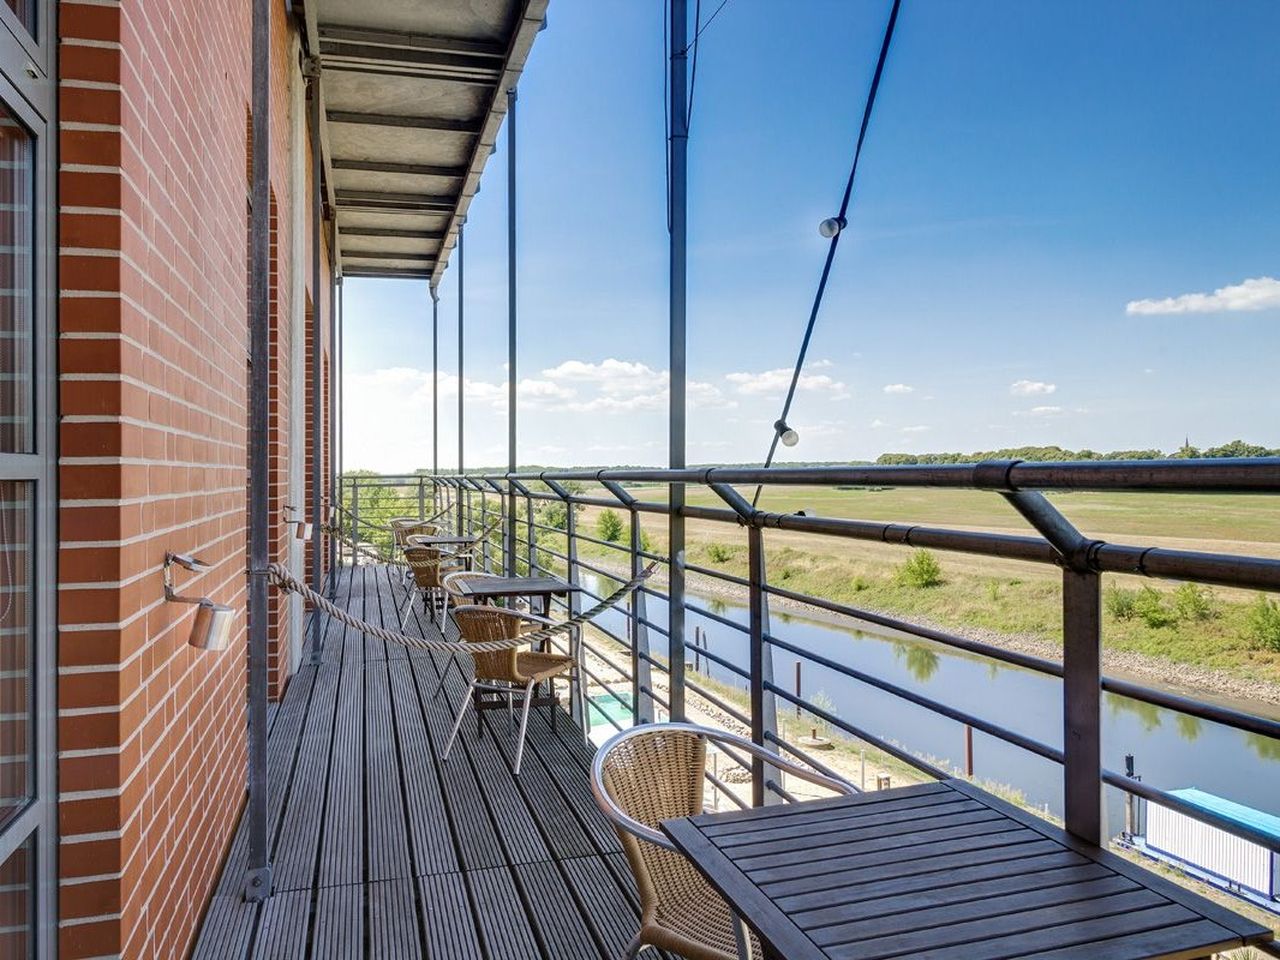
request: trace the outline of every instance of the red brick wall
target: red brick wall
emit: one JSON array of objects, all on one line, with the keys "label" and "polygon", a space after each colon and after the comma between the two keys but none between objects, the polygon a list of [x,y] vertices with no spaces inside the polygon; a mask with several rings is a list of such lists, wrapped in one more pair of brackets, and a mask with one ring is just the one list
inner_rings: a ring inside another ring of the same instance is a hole
[{"label": "red brick wall", "polygon": [[[59,619],[60,957],[114,956],[171,960],[186,954],[242,805],[245,761],[245,556],[247,312],[246,111],[250,98],[249,4],[243,0],[211,10],[204,4],[97,0],[60,4],[60,482]],[[277,202],[273,270],[274,333],[288,342],[291,203],[310,194],[290,183],[290,78],[297,71],[283,4],[274,4],[271,178]],[[186,644],[192,609],[163,602],[161,568],[165,550],[194,553],[214,566],[200,576],[180,575],[188,593],[209,596],[238,609],[231,650],[201,653]],[[287,477],[288,433],[281,420],[272,452],[272,468]],[[288,418],[287,402],[276,403],[273,416]]]}]

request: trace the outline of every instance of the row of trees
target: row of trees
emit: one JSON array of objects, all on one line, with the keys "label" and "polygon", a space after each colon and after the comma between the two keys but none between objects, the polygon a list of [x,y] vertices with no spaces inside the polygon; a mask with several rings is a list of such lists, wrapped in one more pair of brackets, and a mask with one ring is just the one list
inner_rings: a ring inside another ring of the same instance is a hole
[{"label": "row of trees", "polygon": [[1182,459],[1253,457],[1280,456],[1280,449],[1268,448],[1237,439],[1219,446],[1201,449],[1186,443],[1176,451],[1166,453],[1158,449],[1128,450],[1101,452],[1085,449],[1073,451],[1056,446],[1029,446],[971,453],[927,453],[923,454],[887,453],[880,456],[875,463],[882,465],[898,465],[971,463],[984,460],[1011,459],[1045,462],[1078,461],[1149,460],[1169,458]]}]

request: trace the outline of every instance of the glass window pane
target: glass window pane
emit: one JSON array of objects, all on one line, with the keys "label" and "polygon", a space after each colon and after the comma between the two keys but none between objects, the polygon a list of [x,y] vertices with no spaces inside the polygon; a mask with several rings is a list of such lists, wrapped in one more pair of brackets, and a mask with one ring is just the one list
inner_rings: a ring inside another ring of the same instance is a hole
[{"label": "glass window pane", "polygon": [[[33,483],[4,481],[0,485],[0,824],[7,822],[25,807],[34,791],[34,726],[32,689],[34,665],[31,595],[33,552],[31,543]],[[0,950],[0,960],[8,955]]]},{"label": "glass window pane", "polygon": [[0,452],[29,453],[33,451],[33,336],[32,332],[34,279],[33,262],[33,175],[34,153],[32,137],[8,109],[0,104]]},{"label": "glass window pane", "polygon": [[35,855],[33,835],[25,840],[0,867],[0,960],[27,960],[34,956],[34,902]]},{"label": "glass window pane", "polygon": [[[30,35],[34,38],[36,31],[35,14],[36,0],[4,0]],[[4,958],[4,954],[0,951],[0,960]]]}]

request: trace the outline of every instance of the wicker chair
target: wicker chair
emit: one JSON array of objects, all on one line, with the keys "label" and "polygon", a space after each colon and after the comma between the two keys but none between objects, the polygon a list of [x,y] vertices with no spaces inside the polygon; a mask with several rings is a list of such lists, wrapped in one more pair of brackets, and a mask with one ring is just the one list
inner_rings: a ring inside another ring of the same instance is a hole
[{"label": "wicker chair", "polygon": [[444,576],[464,569],[464,561],[456,555],[447,553],[434,548],[410,546],[403,551],[413,579],[413,588],[410,590],[400,624],[402,631],[412,610],[414,600],[419,591],[423,595],[425,608],[431,612],[439,627],[443,631],[447,602],[443,582]]},{"label": "wicker chair", "polygon": [[[492,706],[510,705],[511,697],[520,696],[523,701],[513,773],[519,776],[530,707],[536,702],[550,705],[553,724],[558,701],[554,688],[554,678],[565,676],[576,682],[576,664],[573,657],[549,652],[533,652],[513,648],[497,652],[472,654],[474,677],[457,713],[443,756],[447,761],[470,702],[474,702],[480,731],[480,711]],[[453,617],[463,641],[475,643],[511,639],[521,635],[523,622],[532,622],[540,627],[552,625],[553,621],[501,607],[481,605],[464,605],[454,608]],[[501,702],[495,703],[482,699],[485,693],[502,694]],[[535,696],[536,688],[545,681],[550,691],[543,697]]]},{"label": "wicker chair", "polygon": [[689,960],[754,960],[764,956],[760,944],[709,883],[656,827],[664,820],[701,814],[704,806],[704,779],[708,741],[761,759],[783,771],[845,795],[855,792],[850,784],[817,774],[734,734],[686,723],[646,724],[615,735],[596,752],[591,785],[598,805],[617,830],[636,881],[642,906],[641,929],[626,951],[625,960],[633,959],[645,945],[681,954]]}]

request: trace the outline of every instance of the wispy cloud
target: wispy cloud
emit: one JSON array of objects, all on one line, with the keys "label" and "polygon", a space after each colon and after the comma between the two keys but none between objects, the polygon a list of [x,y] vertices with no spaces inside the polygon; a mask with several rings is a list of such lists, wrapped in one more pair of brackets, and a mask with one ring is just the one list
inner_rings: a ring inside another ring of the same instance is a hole
[{"label": "wispy cloud", "polygon": [[1280,307],[1280,280],[1264,276],[1245,280],[1240,283],[1219,288],[1210,293],[1194,292],[1161,299],[1142,299],[1129,302],[1126,306],[1126,313],[1130,315],[1172,315],[1177,314],[1255,311]]},{"label": "wispy cloud", "polygon": [[[760,396],[785,394],[794,372],[786,367],[756,372],[731,372],[724,377],[740,394]],[[797,384],[798,390],[816,393],[827,393],[834,399],[847,399],[848,393],[846,384],[826,374],[802,374]],[[825,367],[831,364],[820,362],[814,366]]]},{"label": "wispy cloud", "polygon": [[1015,411],[1013,416],[1048,417],[1052,417],[1060,415],[1065,412],[1063,407],[1059,406],[1042,405],[1033,407],[1029,410],[1025,411]]},{"label": "wispy cloud", "polygon": [[908,434],[922,433],[928,431],[932,428],[927,425],[912,425],[901,428],[901,432]]},{"label": "wispy cloud", "polygon": [[904,395],[912,393],[916,390],[914,386],[901,383],[887,384],[883,388],[883,393],[894,395]]},{"label": "wispy cloud", "polygon": [[1056,384],[1026,379],[1020,379],[1011,384],[1010,393],[1016,396],[1028,396],[1053,394],[1057,389]]}]

